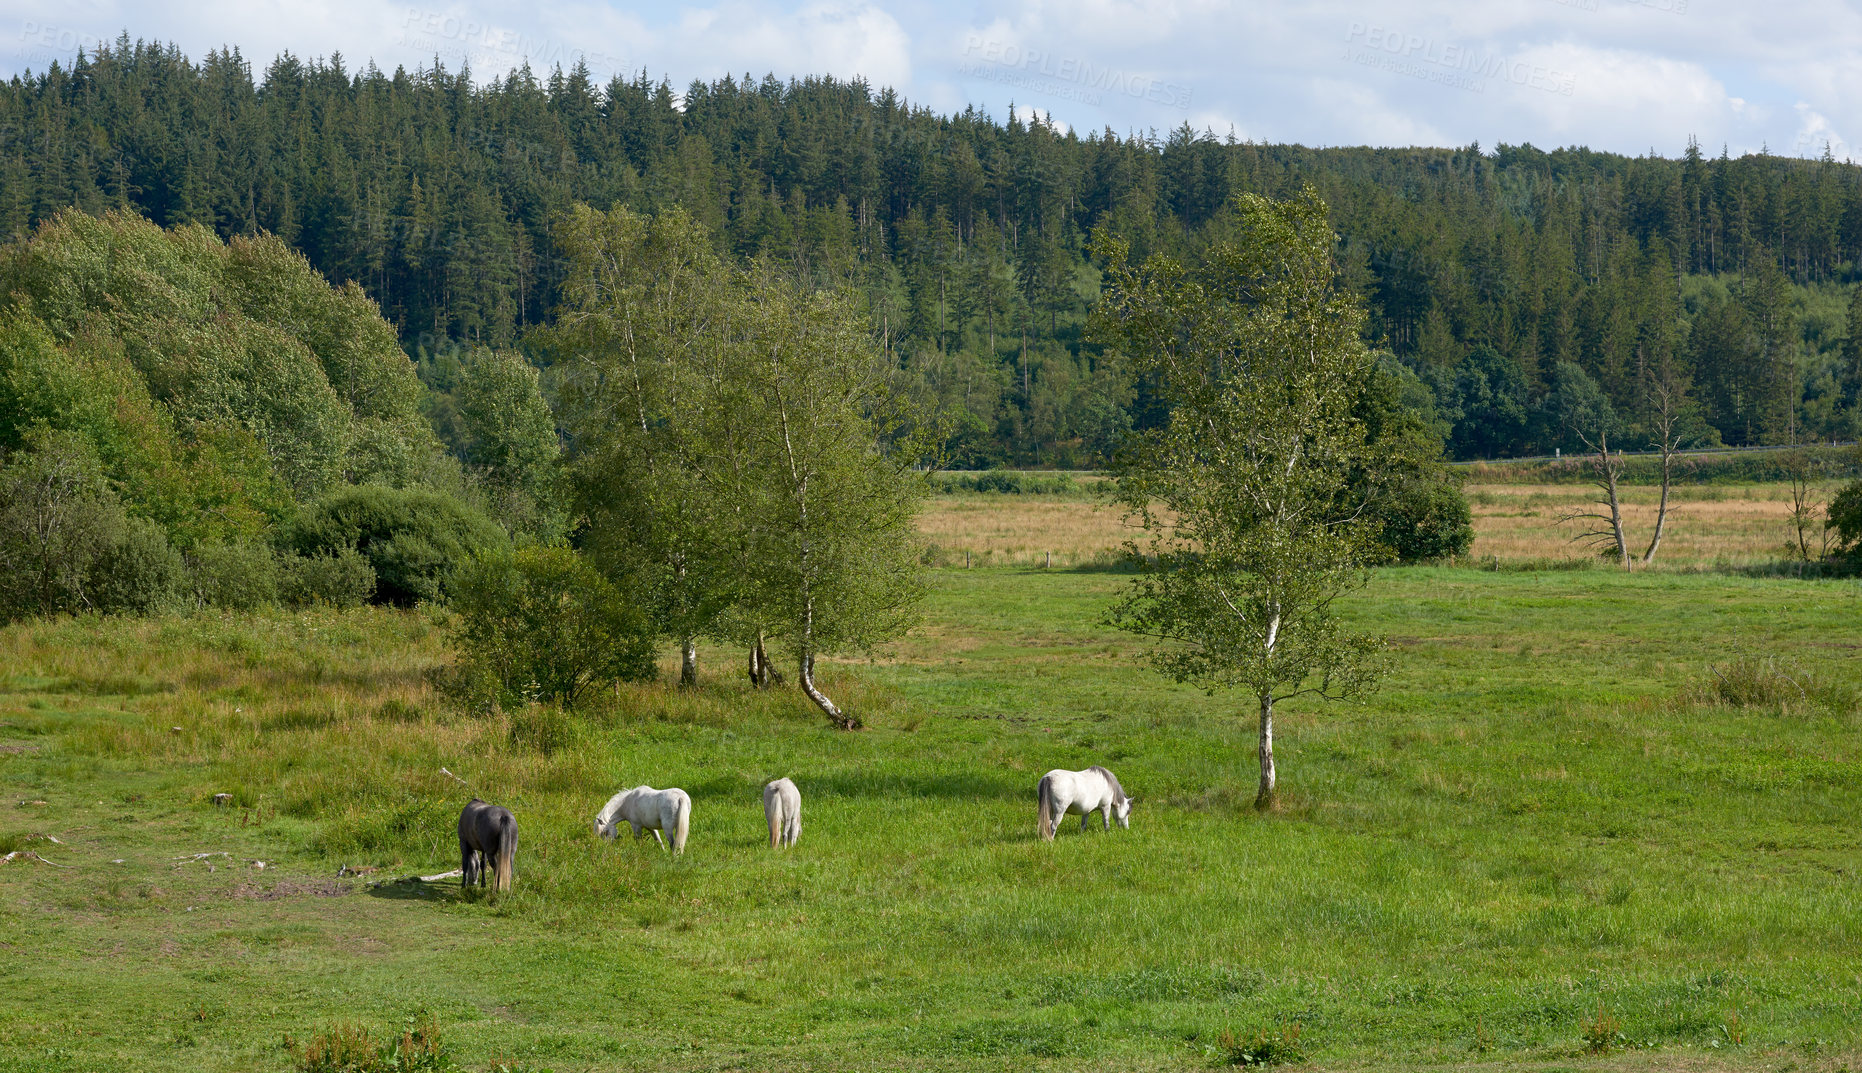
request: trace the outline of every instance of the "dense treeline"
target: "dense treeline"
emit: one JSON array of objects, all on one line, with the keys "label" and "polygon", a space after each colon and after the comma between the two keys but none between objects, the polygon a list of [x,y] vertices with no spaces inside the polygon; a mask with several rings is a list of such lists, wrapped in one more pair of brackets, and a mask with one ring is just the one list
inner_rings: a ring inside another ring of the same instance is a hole
[{"label": "dense treeline", "polygon": [[407,604],[446,596],[456,563],[511,543],[561,539],[565,524],[553,483],[560,443],[534,367],[510,352],[470,353],[460,371],[458,433],[468,450],[465,465],[444,450],[422,409],[426,391],[374,302],[353,283],[334,287],[275,235],[221,239],[197,224],[166,230],[131,214],[64,211],[0,253],[0,619],[75,611],[156,611],[180,607],[376,601]]},{"label": "dense treeline", "polygon": [[1101,461],[1129,428],[1157,423],[1156,396],[1082,336],[1099,277],[1084,248],[1095,227],[1125,235],[1136,253],[1187,254],[1222,235],[1225,207],[1237,191],[1288,197],[1309,182],[1330,205],[1346,279],[1369,298],[1368,335],[1415,375],[1411,400],[1429,409],[1458,457],[1508,455],[1569,445],[1558,394],[1602,392],[1634,440],[1651,366],[1674,361],[1692,402],[1691,440],[1740,444],[1855,435],[1862,373],[1862,309],[1849,301],[1862,256],[1862,171],[1846,163],[1704,153],[1691,143],[1680,160],[1515,146],[1418,150],[1322,149],[1242,143],[1183,126],[1167,135],[1065,132],[1015,116],[937,115],[859,82],[725,79],[676,91],[644,76],[596,85],[583,69],[535,77],[526,69],[476,85],[468,71],[348,69],[343,61],[278,57],[258,76],[235,50],[194,63],[175,49],[121,39],[112,49],[0,86],[0,232],[16,236],[63,207],[132,209],[165,226],[201,223],[224,237],[271,232],[332,279],[361,284],[411,351],[518,345],[553,306],[566,270],[551,228],[577,202],[650,211],[678,202],[713,233],[722,253],[775,260],[816,278],[854,283],[911,390],[951,419],[953,462],[1077,465]]}]

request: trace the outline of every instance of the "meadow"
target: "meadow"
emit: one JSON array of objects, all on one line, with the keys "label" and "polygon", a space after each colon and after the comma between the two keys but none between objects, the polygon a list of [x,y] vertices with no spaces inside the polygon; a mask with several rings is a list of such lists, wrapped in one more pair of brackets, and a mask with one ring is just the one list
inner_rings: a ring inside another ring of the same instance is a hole
[{"label": "meadow", "polygon": [[[1068,495],[951,494],[932,497],[919,523],[937,564],[959,566],[998,566],[1109,567],[1118,563],[1125,543],[1143,537],[1116,506],[1093,494],[1094,482],[1080,482],[1079,489]],[[1789,557],[1791,501],[1787,484],[1739,482],[1679,485],[1671,490],[1669,519],[1655,565],[1662,570],[1734,570],[1774,564]],[[1466,559],[1473,564],[1571,568],[1590,564],[1598,557],[1582,536],[1589,523],[1564,521],[1570,513],[1597,510],[1595,489],[1585,483],[1468,483],[1464,489],[1474,516],[1475,541]],[[1657,514],[1659,487],[1633,483],[1620,490],[1626,525],[1637,556],[1645,548]],[[1843,482],[1829,480],[1813,486],[1816,499],[1825,504]],[[1814,553],[1821,533],[1810,536]]]},{"label": "meadow", "polygon": [[[0,1070],[292,1070],[312,1038],[347,1025],[385,1035],[424,1015],[464,1068],[684,1070],[1194,1070],[1280,1057],[1314,1068],[1851,1069],[1862,1056],[1861,724],[1857,581],[1759,577],[1711,563],[1757,561],[1784,538],[1750,517],[1743,497],[1689,500],[1695,521],[1753,533],[1743,545],[1708,541],[1657,572],[1543,568],[1541,546],[1499,524],[1547,489],[1495,490],[1475,508],[1503,566],[1384,569],[1350,612],[1389,637],[1399,657],[1386,688],[1359,704],[1285,706],[1280,739],[1281,811],[1253,811],[1253,729],[1239,700],[1172,685],[1141,668],[1137,643],[1098,624],[1123,575],[1095,567],[1042,569],[1001,549],[1059,542],[1024,517],[997,533],[949,517],[1054,507],[1096,520],[1089,500],[938,497],[925,528],[997,553],[988,566],[935,568],[922,626],[900,643],[829,667],[824,679],[871,727],[836,733],[793,691],[751,692],[730,649],[705,648],[703,688],[625,687],[577,711],[472,712],[447,699],[444,611],[337,611],[35,622],[0,630],[0,855],[0,1005]],[[501,898],[377,879],[458,867],[452,824],[467,793],[442,766],[519,815],[516,891]],[[1130,829],[1036,839],[1032,786],[1046,768],[1110,765],[1137,800]],[[647,843],[595,840],[589,818],[615,788],[682,785],[695,799],[690,850],[675,861]],[[781,773],[802,787],[804,832],[794,851],[769,851],[757,791]]]}]

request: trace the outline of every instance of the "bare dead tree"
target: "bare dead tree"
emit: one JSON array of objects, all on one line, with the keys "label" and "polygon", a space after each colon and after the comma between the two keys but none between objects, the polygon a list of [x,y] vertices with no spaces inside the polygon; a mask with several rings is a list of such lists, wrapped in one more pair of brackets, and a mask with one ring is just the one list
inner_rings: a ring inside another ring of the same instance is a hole
[{"label": "bare dead tree", "polygon": [[1587,463],[1592,473],[1592,481],[1602,493],[1598,505],[1608,510],[1572,510],[1560,516],[1560,524],[1581,521],[1587,523],[1589,527],[1572,538],[1594,548],[1612,548],[1626,573],[1632,570],[1633,560],[1627,544],[1620,501],[1619,489],[1624,460],[1620,451],[1612,452],[1609,446],[1607,430],[1600,429],[1594,439],[1581,431],[1577,433],[1588,451]]},{"label": "bare dead tree", "polygon": [[1661,481],[1658,511],[1651,539],[1641,558],[1642,565],[1646,567],[1652,563],[1661,545],[1669,510],[1674,459],[1682,447],[1682,419],[1686,387],[1670,369],[1664,369],[1651,377],[1648,387],[1651,410],[1652,445],[1660,452]]},{"label": "bare dead tree", "polygon": [[[1789,482],[1792,504],[1789,519],[1793,529],[1793,539],[1789,545],[1803,563],[1827,557],[1830,530],[1825,523],[1826,503],[1820,483],[1827,467],[1807,446],[1799,445],[1782,454],[1782,463]],[[1810,549],[1810,536],[1818,536],[1818,549],[1814,556]]]}]

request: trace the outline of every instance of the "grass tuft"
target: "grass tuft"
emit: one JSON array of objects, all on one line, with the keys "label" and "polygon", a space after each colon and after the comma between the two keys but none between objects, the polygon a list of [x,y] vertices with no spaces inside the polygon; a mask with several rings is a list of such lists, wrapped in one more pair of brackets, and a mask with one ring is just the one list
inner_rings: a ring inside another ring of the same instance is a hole
[{"label": "grass tuft", "polygon": [[1595,1012],[1580,1025],[1580,1033],[1583,1040],[1585,1053],[1593,1055],[1603,1055],[1615,1050],[1625,1042],[1620,1019],[1600,1001]]},{"label": "grass tuft", "polygon": [[1256,1028],[1252,1033],[1237,1034],[1225,1030],[1219,1038],[1218,1044],[1228,1064],[1242,1066],[1270,1066],[1302,1062],[1307,1058],[1302,1042],[1302,1023],[1280,1021]]},{"label": "grass tuft", "polygon": [[317,1033],[301,1044],[287,1036],[285,1044],[298,1073],[460,1073],[460,1067],[442,1046],[437,1022],[431,1014],[422,1014],[406,1020],[399,1033],[378,1044],[365,1027],[349,1023],[337,1024]]}]

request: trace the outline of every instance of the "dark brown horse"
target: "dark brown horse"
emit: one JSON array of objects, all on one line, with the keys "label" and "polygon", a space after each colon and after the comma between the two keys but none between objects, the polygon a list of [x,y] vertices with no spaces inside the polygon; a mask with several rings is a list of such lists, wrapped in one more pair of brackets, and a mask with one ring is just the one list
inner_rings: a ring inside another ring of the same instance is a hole
[{"label": "dark brown horse", "polygon": [[513,868],[518,839],[518,829],[513,815],[508,809],[488,804],[475,797],[464,809],[459,817],[458,830],[462,860],[462,886],[469,887],[476,882],[485,885],[487,866],[492,870],[491,885],[496,891],[509,891],[513,882]]}]

